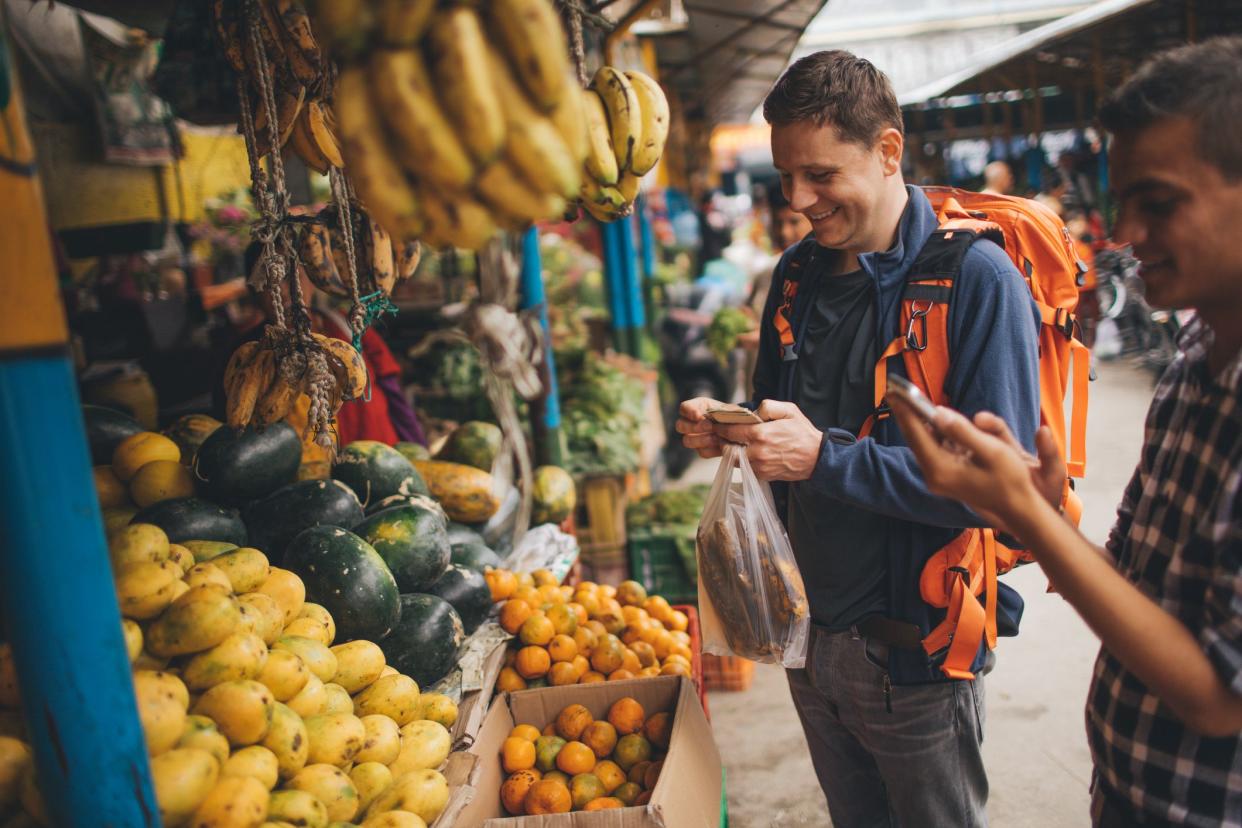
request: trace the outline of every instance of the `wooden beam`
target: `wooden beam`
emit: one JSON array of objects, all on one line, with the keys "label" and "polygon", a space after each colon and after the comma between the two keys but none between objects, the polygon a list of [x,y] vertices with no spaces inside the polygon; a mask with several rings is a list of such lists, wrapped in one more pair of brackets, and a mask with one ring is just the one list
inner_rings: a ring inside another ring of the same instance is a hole
[{"label": "wooden beam", "polygon": [[[776,15],[795,4],[799,0],[783,0],[781,2],[758,17],[753,18],[750,22],[739,27],[728,35],[696,53],[691,59],[691,63],[697,65],[701,59],[729,45],[754,29],[766,24]],[[678,73],[686,71],[683,67]]]}]

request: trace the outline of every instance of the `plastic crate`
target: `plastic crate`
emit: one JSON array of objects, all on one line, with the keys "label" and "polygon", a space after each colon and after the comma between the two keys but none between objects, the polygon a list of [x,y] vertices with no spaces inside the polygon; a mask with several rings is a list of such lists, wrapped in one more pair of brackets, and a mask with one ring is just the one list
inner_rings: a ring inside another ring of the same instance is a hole
[{"label": "plastic crate", "polygon": [[645,587],[649,594],[661,595],[672,603],[697,602],[697,563],[695,553],[696,526],[654,525],[633,530],[627,543],[630,569],[633,577]]},{"label": "plastic crate", "polygon": [[742,691],[748,688],[753,678],[755,664],[750,660],[736,656],[719,656],[703,653],[702,658],[704,683],[708,691]]},{"label": "plastic crate", "polygon": [[678,604],[671,607],[686,614],[688,623],[686,631],[690,638],[692,680],[695,683],[705,716],[710,722],[710,713],[706,696],[706,688],[703,674],[702,655],[702,641],[697,610],[695,606],[687,604]]}]

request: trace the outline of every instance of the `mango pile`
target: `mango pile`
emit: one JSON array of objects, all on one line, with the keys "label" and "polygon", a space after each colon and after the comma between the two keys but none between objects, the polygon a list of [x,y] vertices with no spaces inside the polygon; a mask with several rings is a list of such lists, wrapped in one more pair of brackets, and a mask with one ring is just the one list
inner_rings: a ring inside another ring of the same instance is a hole
[{"label": "mango pile", "polygon": [[499,791],[503,806],[512,815],[533,815],[614,809],[643,805],[650,800],[662,770],[674,719],[667,711],[648,716],[641,703],[629,696],[614,702],[604,719],[595,720],[585,706],[571,703],[541,730],[532,724],[517,724],[503,743],[499,759],[507,776]]},{"label": "mango pile", "polygon": [[[307,602],[304,582],[291,571],[272,566],[262,551],[215,541],[171,542],[160,527],[140,523],[122,527],[109,536],[109,549],[133,677],[137,706],[151,761],[151,772],[163,825],[208,828],[297,825],[318,828],[358,824],[367,828],[426,828],[447,805],[450,786],[438,770],[449,755],[457,707],[447,696],[420,693],[417,682],[387,665],[381,647],[365,639],[335,645],[336,621],[322,606]],[[0,814],[16,801],[40,825],[51,825],[37,786],[19,715],[9,711],[19,704],[11,651],[0,644],[0,776]]]},{"label": "mango pile", "polygon": [[512,691],[551,685],[556,686],[667,675],[691,675],[691,641],[687,631],[688,617],[659,596],[648,596],[642,584],[628,580],[616,587],[584,581],[574,586],[557,584],[555,577],[545,570],[522,574],[494,568],[484,574],[499,609],[499,624],[514,637],[497,683],[497,691]]}]

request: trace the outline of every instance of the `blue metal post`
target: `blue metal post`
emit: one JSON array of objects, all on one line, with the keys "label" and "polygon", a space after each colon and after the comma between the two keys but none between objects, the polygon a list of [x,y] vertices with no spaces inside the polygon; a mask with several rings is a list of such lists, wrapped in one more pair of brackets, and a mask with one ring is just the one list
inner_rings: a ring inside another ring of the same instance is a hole
[{"label": "blue metal post", "polygon": [[542,428],[536,428],[536,454],[541,464],[562,465],[565,452],[560,427],[559,391],[542,274],[542,261],[537,228],[532,226],[523,237],[522,267],[520,281],[520,308],[525,309],[537,309],[545,339],[544,360],[540,373],[544,381],[545,395],[541,402],[542,412]]},{"label": "blue metal post", "polygon": [[604,259],[604,271],[608,302],[614,337],[614,345],[618,351],[629,353],[630,349],[628,342],[630,329],[629,304],[627,297],[622,253],[623,243],[620,232],[625,222],[616,221],[601,224],[601,228]]},{"label": "blue metal post", "polygon": [[146,828],[160,823],[134,691],[74,377],[67,349],[68,333],[59,296],[44,211],[17,78],[5,58],[3,9],[0,5],[0,131],[8,136],[9,163],[0,169],[0,286],[6,302],[0,310],[0,597],[43,800],[53,825]]},{"label": "blue metal post", "polygon": [[636,217],[632,216],[617,222],[620,237],[623,268],[624,288],[628,309],[627,321],[634,344],[633,356],[638,356],[637,349],[638,337],[646,322],[641,290],[641,278],[639,272],[638,252],[635,243]]},{"label": "blue metal post", "polygon": [[654,276],[656,260],[655,256],[656,248],[653,230],[648,211],[648,198],[644,195],[640,195],[637,200],[635,213],[637,218],[641,243],[642,263],[642,274],[645,279],[649,279]]}]

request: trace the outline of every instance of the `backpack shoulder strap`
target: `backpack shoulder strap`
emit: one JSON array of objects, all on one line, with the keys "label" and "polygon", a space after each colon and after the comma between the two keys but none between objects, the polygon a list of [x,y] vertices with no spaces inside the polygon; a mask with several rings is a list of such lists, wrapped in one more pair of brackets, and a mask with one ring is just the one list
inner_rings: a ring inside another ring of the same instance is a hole
[{"label": "backpack shoulder strap", "polygon": [[813,237],[809,235],[796,245],[782,260],[780,288],[782,292],[782,301],[776,310],[772,321],[778,332],[781,359],[787,361],[797,359],[794,351],[795,335],[793,327],[795,302],[801,280],[811,267],[815,257],[816,243]]}]

